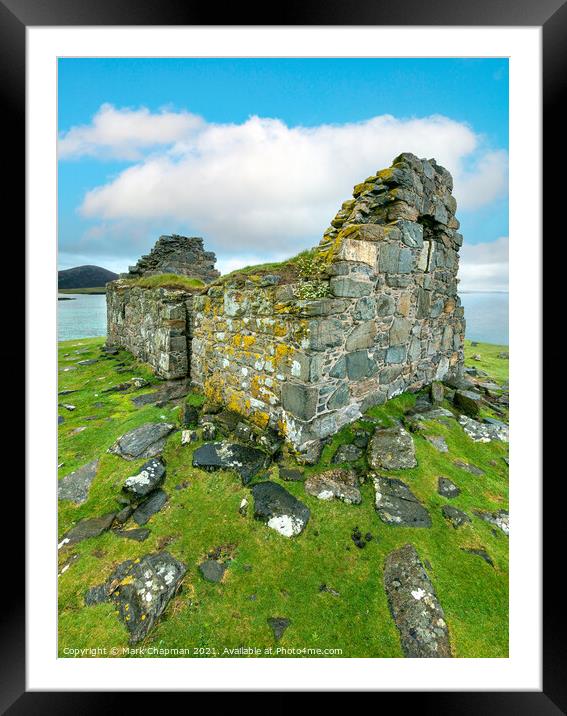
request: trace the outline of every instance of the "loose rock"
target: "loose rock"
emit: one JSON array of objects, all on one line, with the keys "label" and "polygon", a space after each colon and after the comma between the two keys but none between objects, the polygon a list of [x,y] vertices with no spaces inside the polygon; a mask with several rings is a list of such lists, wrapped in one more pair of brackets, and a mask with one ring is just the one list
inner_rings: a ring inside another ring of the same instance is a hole
[{"label": "loose rock", "polygon": [[270,482],[259,482],[251,488],[254,499],[254,517],[286,537],[291,537],[301,533],[309,520],[310,512],[306,505],[298,500],[280,485]]},{"label": "loose rock", "polygon": [[217,583],[221,581],[227,568],[227,565],[209,559],[199,565],[199,570],[205,580]]},{"label": "loose rock", "polygon": [[481,476],[485,474],[483,470],[474,465],[465,462],[461,460],[454,460],[453,463],[455,466],[472,474],[476,476]]},{"label": "loose rock", "polygon": [[90,486],[96,475],[99,462],[97,458],[59,480],[58,485],[58,498],[61,500],[69,500],[77,504],[81,504],[87,500]]},{"label": "loose rock", "polygon": [[384,574],[384,583],[390,609],[400,635],[402,649],[405,657],[412,658],[447,658],[452,656],[448,628],[443,610],[438,600],[433,586],[413,545],[408,544],[403,547],[390,553],[386,559]]},{"label": "loose rock", "polygon": [[376,476],[374,482],[376,492],[375,503],[376,510],[381,520],[387,524],[395,526],[418,527],[431,528],[431,521],[428,511],[417,499],[406,484],[398,479]]},{"label": "loose rock", "polygon": [[459,422],[463,428],[465,433],[475,442],[487,443],[496,440],[505,442],[509,442],[509,428],[505,423],[491,419],[484,419],[491,421],[482,423],[466,416],[460,415]]},{"label": "loose rock", "polygon": [[459,495],[461,491],[452,481],[444,477],[438,477],[438,494],[448,498],[453,498]]},{"label": "loose rock", "polygon": [[181,435],[181,444],[184,445],[194,442],[198,441],[198,432],[195,430],[182,430]]},{"label": "loose rock", "polygon": [[364,454],[362,449],[353,444],[346,444],[340,446],[332,458],[332,464],[339,464],[343,463],[354,462],[360,458]]},{"label": "loose rock", "polygon": [[120,564],[104,583],[88,590],[84,601],[88,605],[109,601],[115,604],[120,618],[128,630],[131,643],[136,643],[146,636],[159,618],[178,589],[186,570],[185,565],[174,558],[167,551],[147,555],[136,561],[128,560]]},{"label": "loose rock", "polygon": [[411,434],[400,425],[390,428],[376,430],[370,442],[368,450],[368,460],[371,467],[376,470],[382,469],[391,470],[412,468],[417,466],[414,443]]},{"label": "loose rock", "polygon": [[151,493],[149,497],[136,509],[132,515],[132,517],[138,525],[145,525],[153,515],[161,510],[168,500],[167,494],[163,490],[159,489]]},{"label": "loose rock", "polygon": [[58,546],[59,549],[75,544],[89,538],[96,537],[108,530],[111,526],[115,517],[115,513],[108,513],[100,517],[84,519],[79,522],[63,536]]},{"label": "loose rock", "polygon": [[213,471],[221,469],[230,469],[236,471],[240,476],[244,485],[248,484],[255,475],[266,466],[268,459],[265,453],[255,448],[238,444],[224,442],[208,443],[198,448],[193,454],[192,466],[209,471]]},{"label": "loose rock", "polygon": [[444,453],[448,452],[448,447],[444,437],[440,436],[424,435],[424,438],[440,452]]},{"label": "loose rock", "polygon": [[139,499],[147,496],[160,485],[164,480],[166,471],[163,462],[157,458],[152,458],[139,468],[138,472],[134,475],[127,478],[122,488],[125,493]]},{"label": "loose rock", "polygon": [[305,478],[304,472],[301,470],[291,468],[279,467],[279,477],[286,481],[303,481]]},{"label": "loose rock", "polygon": [[108,451],[109,452],[120,456],[127,460],[153,457],[161,453],[163,450],[167,436],[174,430],[174,425],[167,423],[148,423],[132,430],[120,437]]},{"label": "loose rock", "polygon": [[456,390],[454,398],[454,405],[467,415],[471,417],[475,417],[479,415],[482,402],[482,398],[480,394],[472,391],[460,390]]},{"label": "loose rock", "polygon": [[451,523],[454,528],[457,528],[467,523],[471,523],[471,519],[465,513],[450,505],[443,505],[442,510],[443,517]]},{"label": "loose rock", "polygon": [[348,504],[360,504],[362,499],[356,474],[353,470],[343,469],[338,468],[309,476],[305,482],[305,488],[306,492],[322,500],[329,500],[335,498],[339,499]]},{"label": "loose rock", "polygon": [[494,512],[483,511],[477,510],[473,510],[474,514],[484,521],[495,526],[501,530],[504,534],[509,535],[509,513],[505,510],[501,510]]},{"label": "loose rock", "polygon": [[150,533],[150,529],[146,528],[133,528],[135,529],[121,530],[112,530],[115,535],[140,542],[145,540],[149,537]]},{"label": "loose rock", "polygon": [[284,632],[288,627],[291,623],[291,620],[281,617],[269,617],[267,621],[273,632],[276,641],[279,641],[283,635]]}]

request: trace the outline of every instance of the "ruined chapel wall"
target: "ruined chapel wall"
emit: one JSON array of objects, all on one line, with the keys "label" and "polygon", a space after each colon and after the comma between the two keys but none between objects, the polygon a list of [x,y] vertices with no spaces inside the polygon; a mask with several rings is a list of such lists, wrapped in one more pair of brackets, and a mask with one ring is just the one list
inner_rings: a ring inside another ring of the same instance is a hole
[{"label": "ruined chapel wall", "polygon": [[125,348],[138,359],[151,365],[159,376],[168,379],[180,378],[188,375],[189,370],[192,333],[192,306],[193,296],[185,291],[160,288],[146,288],[130,286],[120,280],[107,284],[107,345]]},{"label": "ruined chapel wall", "polygon": [[317,249],[327,263],[326,273],[318,280],[327,296],[312,300],[299,300],[298,284],[278,285],[279,276],[248,279],[243,286],[213,286],[195,301],[192,379],[212,399],[225,404],[261,424],[278,427],[297,448],[304,451],[358,417],[366,409],[406,390],[415,390],[431,382],[460,372],[463,360],[464,318],[457,292],[458,251],[463,239],[458,231],[450,173],[432,161],[420,160],[412,155],[400,155],[389,169],[383,170],[355,187],[352,200],[345,201]]}]

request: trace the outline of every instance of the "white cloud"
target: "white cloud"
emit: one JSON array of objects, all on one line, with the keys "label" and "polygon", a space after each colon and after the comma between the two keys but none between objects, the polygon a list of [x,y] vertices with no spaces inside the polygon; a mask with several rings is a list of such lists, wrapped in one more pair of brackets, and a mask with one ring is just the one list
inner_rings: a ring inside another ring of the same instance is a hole
[{"label": "white cloud", "polygon": [[203,120],[198,116],[185,112],[172,112],[164,111],[152,114],[148,109],[142,108],[135,110],[129,108],[117,109],[109,104],[103,104],[93,118],[91,124],[76,126],[60,135],[58,143],[58,154],[60,159],[78,158],[84,156],[112,159],[139,160],[142,156],[142,150],[158,146],[168,145],[180,140],[203,125]]},{"label": "white cloud", "polygon": [[459,287],[462,291],[481,290],[491,290],[508,291],[508,254],[509,242],[508,237],[501,237],[493,242],[480,243],[475,245],[463,245],[460,252],[460,261],[459,276],[461,280]]},{"label": "white cloud", "polygon": [[[342,202],[351,195],[353,185],[378,169],[389,166],[394,156],[406,150],[420,156],[433,157],[452,172],[460,210],[474,209],[489,203],[506,192],[507,153],[483,148],[482,138],[467,125],[442,116],[402,119],[386,115],[351,124],[290,127],[278,119],[251,117],[241,124],[211,124],[187,112],[151,113],[147,110],[121,110],[104,104],[89,125],[71,128],[60,140],[60,157],[70,159],[78,156],[131,158],[134,164],[106,183],[87,192],[79,209],[81,216],[103,224],[98,241],[110,245],[110,233],[124,246],[124,253],[135,257],[134,237],[158,227],[157,234],[175,232],[204,236],[207,246],[226,259],[256,254],[266,261],[315,245]],[[87,243],[95,250],[95,237],[91,234]],[[111,226],[121,225],[120,238]]]}]

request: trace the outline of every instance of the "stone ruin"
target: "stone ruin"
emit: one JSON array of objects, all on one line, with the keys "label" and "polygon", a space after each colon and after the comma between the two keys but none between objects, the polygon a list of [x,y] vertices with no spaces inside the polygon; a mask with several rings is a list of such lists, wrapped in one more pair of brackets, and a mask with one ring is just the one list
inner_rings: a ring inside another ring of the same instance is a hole
[{"label": "stone ruin", "polygon": [[[406,391],[415,391],[435,380],[460,379],[463,367],[464,315],[457,292],[458,251],[462,243],[450,173],[438,164],[406,153],[397,157],[392,164],[354,187],[353,197],[343,203],[319,245],[306,258],[284,262],[270,273],[247,271],[219,279],[199,291],[162,288],[143,289],[119,280],[107,285],[108,345],[124,346],[142,360],[149,362],[160,376],[171,379],[188,376],[210,401],[227,406],[261,428],[272,428],[283,434],[300,457],[310,462],[324,440],[368,409]],[[162,252],[163,236],[149,256],[138,262],[138,270],[163,272],[166,265],[178,272],[173,262],[154,263],[149,258]],[[204,259],[202,244],[194,268],[181,256],[184,275],[200,275]]]},{"label": "stone ruin", "polygon": [[134,266],[129,267],[129,273],[121,275],[121,278],[134,278],[162,274],[174,274],[203,279],[204,283],[209,283],[219,277],[220,273],[214,268],[216,257],[214,252],[204,251],[202,238],[196,237],[187,237],[174,234],[172,235],[162,235],[158,240],[148,255],[142,256]]}]

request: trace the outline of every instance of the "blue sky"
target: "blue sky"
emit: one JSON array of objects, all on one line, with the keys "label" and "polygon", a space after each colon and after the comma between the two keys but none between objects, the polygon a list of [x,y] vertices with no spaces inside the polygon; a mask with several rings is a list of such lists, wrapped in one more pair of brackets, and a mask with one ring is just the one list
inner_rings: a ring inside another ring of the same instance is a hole
[{"label": "blue sky", "polygon": [[186,233],[203,236],[225,270],[253,261],[282,258],[317,242],[341,202],[349,196],[353,184],[385,165],[400,151],[412,151],[423,156],[434,156],[453,172],[465,245],[463,249],[464,280],[500,288],[507,282],[507,239],[508,61],[504,59],[60,59],[58,68],[59,178],[59,252],[61,269],[87,262],[122,271],[150,248],[161,233]]}]

